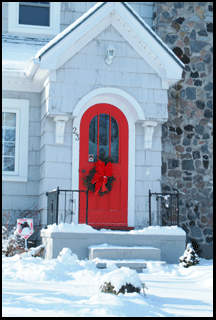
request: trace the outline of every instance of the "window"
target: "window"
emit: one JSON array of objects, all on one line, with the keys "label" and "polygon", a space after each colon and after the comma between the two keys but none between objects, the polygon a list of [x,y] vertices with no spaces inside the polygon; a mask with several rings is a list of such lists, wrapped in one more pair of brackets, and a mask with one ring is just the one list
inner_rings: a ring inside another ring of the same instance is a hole
[{"label": "window", "polygon": [[29,25],[44,26],[50,26],[50,2],[19,2],[19,24]]},{"label": "window", "polygon": [[19,116],[18,111],[14,110],[10,110],[10,112],[2,112],[2,170],[3,172],[16,173],[17,171],[17,150],[18,134],[17,125]]},{"label": "window", "polygon": [[114,163],[118,163],[119,159],[119,133],[118,124],[116,120],[112,116],[108,114],[99,114],[92,119],[89,126],[89,154],[92,157],[93,161],[97,161],[98,155],[107,157],[111,156]]},{"label": "window", "polygon": [[32,34],[36,36],[38,35],[53,36],[57,35],[60,31],[60,2],[8,2],[9,9],[8,20],[8,32],[15,33],[24,34]]},{"label": "window", "polygon": [[25,182],[27,181],[28,163],[28,138],[29,116],[29,100],[7,99],[2,99],[2,163],[2,181],[16,181]]}]

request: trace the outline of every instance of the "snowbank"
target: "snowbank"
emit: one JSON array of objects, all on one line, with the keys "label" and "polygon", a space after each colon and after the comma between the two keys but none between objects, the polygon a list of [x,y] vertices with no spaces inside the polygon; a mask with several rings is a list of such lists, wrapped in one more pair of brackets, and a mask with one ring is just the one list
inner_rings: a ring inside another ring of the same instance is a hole
[{"label": "snowbank", "polygon": [[118,292],[121,288],[123,285],[130,284],[137,288],[142,288],[142,283],[136,271],[131,269],[127,267],[121,267],[121,268],[108,273],[101,277],[101,284],[102,286],[105,282],[107,283],[111,283],[113,286],[116,292]]},{"label": "snowbank", "polygon": [[[137,276],[135,272],[127,268],[118,269],[114,264],[106,269],[100,270],[96,268],[96,262],[85,260],[77,260],[75,255],[67,248],[63,248],[57,259],[47,260],[40,258],[13,256],[15,257],[2,257],[2,317],[15,317],[19,316],[32,317],[213,317],[213,296],[212,292],[213,278],[213,260],[200,259],[200,264],[187,268],[177,265],[158,266],[154,270],[150,268]],[[100,292],[99,288],[102,282],[111,280],[118,289],[127,280],[137,285],[140,281],[147,285],[146,297],[135,292],[117,295]]]},{"label": "snowbank", "polygon": [[148,227],[138,230],[122,231],[114,230],[110,230],[104,229],[98,230],[94,229],[90,226],[85,224],[76,224],[72,222],[71,224],[67,223],[60,222],[59,226],[55,224],[47,226],[47,229],[43,229],[43,231],[52,232],[59,232],[90,233],[112,233],[125,234],[126,232],[130,234],[139,234],[160,235],[185,235],[185,231],[179,227],[177,226],[169,226],[171,227],[165,226],[167,227],[153,226]]}]

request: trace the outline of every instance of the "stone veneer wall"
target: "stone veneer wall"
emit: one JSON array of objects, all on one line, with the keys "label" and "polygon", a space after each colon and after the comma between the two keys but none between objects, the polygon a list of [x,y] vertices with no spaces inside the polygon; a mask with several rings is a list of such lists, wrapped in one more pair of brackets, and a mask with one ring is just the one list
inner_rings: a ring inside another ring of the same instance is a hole
[{"label": "stone veneer wall", "polygon": [[175,189],[180,190],[180,226],[187,232],[187,241],[195,241],[196,247],[201,256],[207,258],[212,258],[213,230],[213,202],[212,189],[213,179],[212,175],[213,159],[213,143],[212,139],[213,113],[213,2],[155,2],[153,9],[153,29],[170,48],[180,54],[184,55],[185,67],[181,81],[169,90],[168,99],[168,107],[169,117],[168,122],[163,125],[162,143],[163,147],[162,160],[162,189],[168,191]]}]

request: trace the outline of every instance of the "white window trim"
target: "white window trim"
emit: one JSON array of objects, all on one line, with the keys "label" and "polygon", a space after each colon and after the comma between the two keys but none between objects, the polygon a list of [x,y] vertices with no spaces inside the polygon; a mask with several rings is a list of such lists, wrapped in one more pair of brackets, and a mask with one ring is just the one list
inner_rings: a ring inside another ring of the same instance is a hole
[{"label": "white window trim", "polygon": [[6,171],[2,172],[2,181],[8,181],[27,182],[28,170],[28,152],[29,130],[29,100],[13,99],[2,99],[2,107],[4,112],[16,112],[18,116],[16,123],[17,127],[16,128],[16,140],[17,138],[16,145],[15,162],[15,172],[10,172]]},{"label": "white window trim", "polygon": [[19,2],[8,2],[9,7],[8,8],[8,32],[10,33],[29,34],[37,36],[37,35],[52,36],[59,34],[60,30],[60,2],[50,2],[50,27],[44,26],[22,25],[18,25],[19,6]]}]

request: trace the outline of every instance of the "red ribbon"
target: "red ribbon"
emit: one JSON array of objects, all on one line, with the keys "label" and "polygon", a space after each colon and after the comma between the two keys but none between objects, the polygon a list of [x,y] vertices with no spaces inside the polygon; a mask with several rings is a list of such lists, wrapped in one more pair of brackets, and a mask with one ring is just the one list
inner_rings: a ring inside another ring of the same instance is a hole
[{"label": "red ribbon", "polygon": [[97,195],[101,187],[101,191],[104,192],[108,190],[105,185],[106,185],[108,177],[111,177],[113,174],[113,164],[110,162],[106,163],[108,164],[106,166],[105,163],[100,160],[98,160],[95,165],[96,173],[95,173],[93,178],[91,181],[91,183],[95,184],[95,194]]}]

